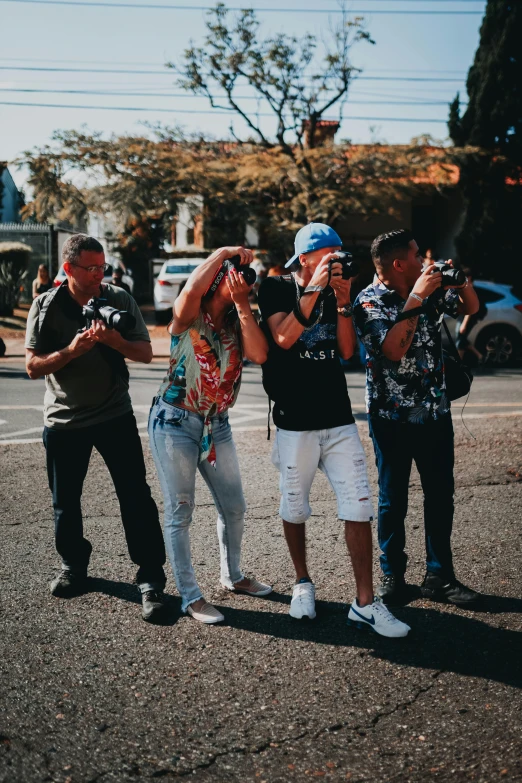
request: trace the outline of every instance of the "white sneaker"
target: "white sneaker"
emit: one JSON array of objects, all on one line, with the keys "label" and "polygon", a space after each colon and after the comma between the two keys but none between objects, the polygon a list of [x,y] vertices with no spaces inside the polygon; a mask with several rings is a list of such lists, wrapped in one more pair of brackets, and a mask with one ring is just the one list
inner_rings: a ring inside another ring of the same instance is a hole
[{"label": "white sneaker", "polygon": [[394,617],[386,606],[377,596],[372,604],[362,607],[358,604],[356,598],[353,602],[348,613],[348,625],[357,627],[370,629],[383,636],[392,638],[403,637],[407,636],[411,628],[406,624]]},{"label": "white sneaker", "polygon": [[290,616],[296,619],[301,619],[306,616],[310,620],[316,618],[315,605],[315,585],[311,582],[297,583],[293,589],[292,599],[289,612]]}]

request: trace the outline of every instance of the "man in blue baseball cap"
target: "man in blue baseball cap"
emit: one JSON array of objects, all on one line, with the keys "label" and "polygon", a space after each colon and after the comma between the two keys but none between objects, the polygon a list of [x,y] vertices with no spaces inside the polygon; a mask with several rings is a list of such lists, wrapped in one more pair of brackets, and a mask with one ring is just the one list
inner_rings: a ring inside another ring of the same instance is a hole
[{"label": "man in blue baseball cap", "polygon": [[345,536],[353,567],[357,592],[348,614],[348,624],[369,628],[382,635],[390,637],[406,636],[410,629],[391,614],[384,604],[374,597],[372,577],[372,540],[370,524],[373,514],[364,452],[352,413],[346,382],[340,360],[351,358],[356,346],[350,299],[351,279],[343,279],[343,266],[338,254],[343,244],[336,231],[326,224],[310,223],[298,232],[295,239],[295,253],[285,266],[300,265],[294,274],[266,278],[260,287],[258,301],[269,346],[268,360],[263,367],[264,388],[274,402],[273,418],[277,429],[272,460],[280,472],[281,510],[286,541],[297,573],[289,614],[296,619],[315,617],[315,587],[308,571],[306,556],[305,523],[311,515],[309,497],[312,483],[318,468],[326,474],[337,497],[338,518],[344,522]]}]

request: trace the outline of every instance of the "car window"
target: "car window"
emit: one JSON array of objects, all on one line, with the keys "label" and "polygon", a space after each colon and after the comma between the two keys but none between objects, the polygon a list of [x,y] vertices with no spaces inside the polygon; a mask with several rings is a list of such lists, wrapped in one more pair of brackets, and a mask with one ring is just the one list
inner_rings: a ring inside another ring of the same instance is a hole
[{"label": "car window", "polygon": [[168,265],[165,270],[165,273],[172,274],[191,274],[194,269],[200,264],[191,264],[183,265]]},{"label": "car window", "polygon": [[504,298],[503,295],[486,288],[482,287],[477,284],[474,284],[475,290],[479,299],[480,303],[486,304],[496,302]]}]

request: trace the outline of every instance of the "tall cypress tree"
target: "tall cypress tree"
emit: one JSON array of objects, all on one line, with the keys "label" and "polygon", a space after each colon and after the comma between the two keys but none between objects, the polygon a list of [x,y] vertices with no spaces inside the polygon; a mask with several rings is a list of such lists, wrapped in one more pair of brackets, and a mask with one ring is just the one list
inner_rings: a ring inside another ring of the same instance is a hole
[{"label": "tall cypress tree", "polygon": [[522,217],[522,4],[521,0],[488,0],[480,34],[480,41],[467,81],[469,101],[466,111],[461,117],[459,94],[451,104],[448,124],[450,135],[456,147],[469,146],[479,148],[476,152],[468,152],[461,158],[461,183],[466,205],[466,211],[462,230],[456,242],[460,259],[482,277],[522,285],[522,261],[520,257],[519,223]]}]

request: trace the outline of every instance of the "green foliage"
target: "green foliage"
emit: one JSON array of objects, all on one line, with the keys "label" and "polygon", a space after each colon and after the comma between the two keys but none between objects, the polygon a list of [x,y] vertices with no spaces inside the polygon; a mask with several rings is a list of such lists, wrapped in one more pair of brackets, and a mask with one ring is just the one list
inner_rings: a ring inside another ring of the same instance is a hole
[{"label": "green foliage", "polygon": [[32,250],[30,246],[17,242],[0,242],[0,315],[7,316],[12,315],[14,308],[18,302],[21,284],[26,276],[30,257]]},{"label": "green foliage", "polygon": [[[392,210],[390,205],[425,188],[450,184],[454,175],[447,150],[422,143],[403,146],[334,144],[314,149],[296,149],[291,157],[279,146],[269,147],[257,144],[222,143],[182,138],[156,130],[154,137],[113,137],[107,140],[72,132],[56,134],[57,146],[25,154],[32,171],[48,172],[48,158],[59,159],[70,174],[82,174],[88,186],[75,190],[73,208],[81,201],[85,209],[111,215],[120,225],[119,249],[125,262],[134,267],[137,259],[145,260],[158,254],[162,236],[168,236],[179,205],[195,195],[203,205],[206,248],[243,241],[247,221],[259,228],[263,244],[282,257],[291,248],[292,236],[299,227],[312,219],[331,223],[353,214],[369,216]],[[47,219],[47,206],[53,197],[42,200],[38,181],[34,178],[35,201],[27,207],[40,220]],[[62,197],[61,181],[54,185]],[[43,185],[45,190],[49,182],[45,176]]]},{"label": "green foliage", "polygon": [[522,286],[522,271],[519,259],[518,227],[522,206],[522,60],[520,56],[520,43],[522,35],[522,3],[503,0],[489,0],[481,28],[480,42],[467,81],[469,101],[466,111],[461,117],[458,94],[451,105],[448,125],[451,137],[457,147],[469,146],[476,149],[460,156],[461,182],[466,204],[466,212],[462,230],[456,241],[459,257],[462,262],[473,269],[476,275]]}]

